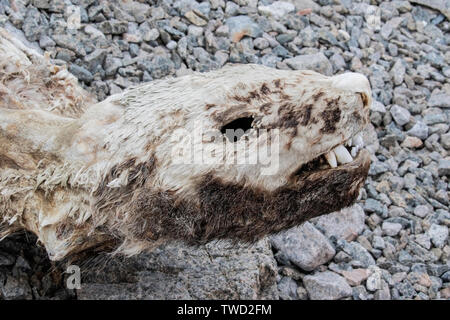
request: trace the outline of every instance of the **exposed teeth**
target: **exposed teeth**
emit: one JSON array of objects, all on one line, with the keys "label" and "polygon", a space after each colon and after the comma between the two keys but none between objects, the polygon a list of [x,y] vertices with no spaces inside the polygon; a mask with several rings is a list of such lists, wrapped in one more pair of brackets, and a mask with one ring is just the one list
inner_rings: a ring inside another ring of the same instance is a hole
[{"label": "exposed teeth", "polygon": [[[330,167],[335,168],[340,164],[345,164],[353,161],[353,158],[355,158],[360,150],[364,148],[364,142],[361,133],[359,133],[354,136],[350,138],[342,145],[337,146],[336,148],[326,154],[325,153],[325,158],[330,166]],[[344,145],[344,144],[349,147],[349,151]]]},{"label": "exposed teeth", "polygon": [[333,168],[337,167],[337,161],[335,153],[332,151],[331,151],[326,154],[325,153],[325,157],[329,165]]},{"label": "exposed teeth", "polygon": [[364,144],[362,136],[358,134],[359,135],[356,135],[353,139],[353,145],[359,148],[360,150],[364,145]]},{"label": "exposed teeth", "polygon": [[347,150],[343,145],[340,145],[333,150],[336,156],[337,162],[340,164],[345,164],[353,161],[353,159],[349,152]]}]

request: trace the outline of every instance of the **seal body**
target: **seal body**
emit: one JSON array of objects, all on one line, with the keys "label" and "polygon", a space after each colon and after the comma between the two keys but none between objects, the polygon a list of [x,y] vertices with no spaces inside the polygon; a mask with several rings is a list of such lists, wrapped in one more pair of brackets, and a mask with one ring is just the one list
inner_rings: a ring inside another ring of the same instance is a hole
[{"label": "seal body", "polygon": [[258,65],[231,65],[215,71],[153,81],[112,96],[98,103],[76,84],[76,79],[65,70],[53,65],[1,29],[0,40],[0,61],[14,61],[0,66],[0,217],[0,237],[24,228],[35,233],[46,248],[50,258],[56,260],[88,249],[107,250],[131,255],[156,246],[165,241],[179,240],[194,244],[220,239],[252,242],[266,235],[292,227],[316,216],[338,210],[354,202],[367,175],[370,162],[369,154],[358,146],[347,151],[345,145],[354,146],[367,123],[371,93],[367,79],[362,75],[350,73],[329,77],[310,71],[277,70]]}]

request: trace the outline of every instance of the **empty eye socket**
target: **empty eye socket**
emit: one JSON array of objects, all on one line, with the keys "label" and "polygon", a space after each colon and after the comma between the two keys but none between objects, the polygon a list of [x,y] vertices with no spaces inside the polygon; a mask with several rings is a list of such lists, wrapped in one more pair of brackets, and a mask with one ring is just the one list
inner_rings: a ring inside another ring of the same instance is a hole
[{"label": "empty eye socket", "polygon": [[222,125],[221,131],[228,139],[229,141],[234,142],[238,141],[248,130],[252,128],[252,124],[255,118],[251,117],[243,117],[234,120],[223,126]]}]

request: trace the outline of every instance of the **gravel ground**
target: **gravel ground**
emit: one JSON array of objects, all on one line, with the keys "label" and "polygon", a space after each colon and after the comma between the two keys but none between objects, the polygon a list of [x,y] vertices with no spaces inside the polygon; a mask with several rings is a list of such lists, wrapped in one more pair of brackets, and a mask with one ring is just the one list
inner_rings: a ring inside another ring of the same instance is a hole
[{"label": "gravel ground", "polygon": [[[448,0],[423,1],[363,1],[335,0],[275,2],[268,0],[217,0],[201,2],[190,0],[132,1],[72,0],[0,0],[0,25],[13,32],[38,50],[47,51],[57,64],[65,64],[83,85],[101,100],[130,86],[171,75],[180,76],[193,70],[206,71],[219,68],[227,63],[257,63],[280,69],[311,69],[330,75],[350,70],[363,73],[371,80],[374,102],[371,108],[371,123],[367,140],[373,159],[368,179],[357,204],[340,212],[321,217],[269,239],[270,257],[274,263],[274,291],[259,297],[276,297],[286,299],[450,299],[449,190],[450,162],[450,49],[450,5]],[[76,298],[78,293],[64,288],[63,266],[47,261],[44,249],[35,246],[36,239],[28,234],[19,234],[0,242],[0,297],[5,299]],[[217,297],[197,294],[189,297]],[[264,248],[258,256],[265,257]]]}]

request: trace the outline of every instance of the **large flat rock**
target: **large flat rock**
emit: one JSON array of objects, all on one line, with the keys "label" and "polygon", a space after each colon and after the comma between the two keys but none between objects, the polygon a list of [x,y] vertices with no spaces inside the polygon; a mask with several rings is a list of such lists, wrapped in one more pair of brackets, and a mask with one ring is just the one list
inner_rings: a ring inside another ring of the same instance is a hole
[{"label": "large flat rock", "polygon": [[439,11],[444,15],[450,20],[450,1],[448,0],[410,0],[411,3],[419,4]]},{"label": "large flat rock", "polygon": [[214,243],[195,248],[179,244],[172,244],[161,247],[150,253],[142,254],[136,257],[125,259],[114,258],[98,263],[87,263],[85,266],[81,265],[82,281],[81,288],[77,293],[78,299],[278,299],[278,293],[276,283],[276,263],[267,240],[263,240],[252,246],[231,246],[226,243]]}]

